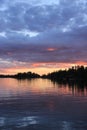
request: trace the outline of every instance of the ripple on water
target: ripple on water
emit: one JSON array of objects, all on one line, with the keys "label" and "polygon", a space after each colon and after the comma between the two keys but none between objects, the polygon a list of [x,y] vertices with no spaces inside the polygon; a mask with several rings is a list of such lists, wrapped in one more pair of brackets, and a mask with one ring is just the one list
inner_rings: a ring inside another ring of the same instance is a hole
[{"label": "ripple on water", "polygon": [[4,117],[0,117],[0,127],[4,126],[5,122],[5,118]]},{"label": "ripple on water", "polygon": [[30,125],[34,125],[39,124],[39,121],[37,116],[25,116],[27,117],[22,117],[24,118],[20,119],[18,125],[17,123],[17,127],[26,127]]}]

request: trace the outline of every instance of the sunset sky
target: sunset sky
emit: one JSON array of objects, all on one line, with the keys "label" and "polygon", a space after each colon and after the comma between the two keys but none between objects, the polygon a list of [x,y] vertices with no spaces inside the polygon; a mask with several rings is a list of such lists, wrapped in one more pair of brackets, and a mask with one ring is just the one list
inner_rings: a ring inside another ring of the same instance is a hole
[{"label": "sunset sky", "polygon": [[87,65],[87,0],[0,0],[0,73],[3,74],[14,74],[14,73],[31,71],[40,74],[51,72],[55,70],[67,68],[74,65]]}]

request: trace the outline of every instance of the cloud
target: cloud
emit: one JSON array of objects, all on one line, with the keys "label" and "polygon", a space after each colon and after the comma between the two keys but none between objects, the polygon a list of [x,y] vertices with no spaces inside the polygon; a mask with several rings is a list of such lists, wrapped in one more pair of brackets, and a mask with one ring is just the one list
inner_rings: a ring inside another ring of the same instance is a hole
[{"label": "cloud", "polygon": [[[54,0],[50,0],[50,3],[45,0],[16,0],[12,1],[6,0],[1,0],[0,9],[0,58],[1,58],[3,62],[2,63],[4,66],[4,61],[8,62],[9,60],[11,67],[13,61],[15,61],[20,67],[20,63],[30,64],[41,63],[74,63],[84,61],[82,62],[87,62],[86,58],[87,52],[86,53],[87,43],[87,1],[85,0],[57,0],[59,1]],[[7,65],[8,67],[8,63],[6,63]]]}]

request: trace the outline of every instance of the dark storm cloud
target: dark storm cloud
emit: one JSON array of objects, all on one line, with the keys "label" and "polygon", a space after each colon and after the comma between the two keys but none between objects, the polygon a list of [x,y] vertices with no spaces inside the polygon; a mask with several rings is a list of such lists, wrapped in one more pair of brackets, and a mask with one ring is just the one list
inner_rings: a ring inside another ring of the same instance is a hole
[{"label": "dark storm cloud", "polygon": [[[43,1],[43,0],[41,2],[37,0],[33,1],[26,0],[26,1],[22,0],[18,0],[18,1],[14,0],[13,2],[8,0],[4,1],[5,0],[1,0],[0,17],[0,58],[4,60],[16,61],[25,62],[58,62],[67,63],[69,62],[84,61],[86,62],[86,58],[87,52],[86,53],[87,43],[87,2],[84,0],[60,0],[56,5],[56,1],[55,0],[55,4],[52,4],[53,1],[51,0],[51,2],[46,4],[47,1]],[[50,52],[48,48],[57,48],[52,51],[51,50]]]}]

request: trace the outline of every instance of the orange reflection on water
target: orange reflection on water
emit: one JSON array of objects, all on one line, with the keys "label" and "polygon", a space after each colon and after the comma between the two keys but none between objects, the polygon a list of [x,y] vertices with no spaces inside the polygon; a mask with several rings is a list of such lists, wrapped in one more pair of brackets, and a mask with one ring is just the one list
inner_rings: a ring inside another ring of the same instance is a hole
[{"label": "orange reflection on water", "polygon": [[[19,96],[23,96],[25,95],[26,97],[26,93],[28,95],[54,95],[58,96],[56,95],[61,95],[65,96],[64,95],[68,96],[72,95],[70,96],[87,96],[87,89],[86,87],[82,88],[82,89],[76,86],[69,86],[68,84],[66,85],[62,84],[54,83],[50,80],[42,79],[24,80],[20,80],[7,78],[8,79],[3,78],[5,79],[0,79],[0,97],[4,97]],[[52,106],[52,103],[51,104]]]}]

